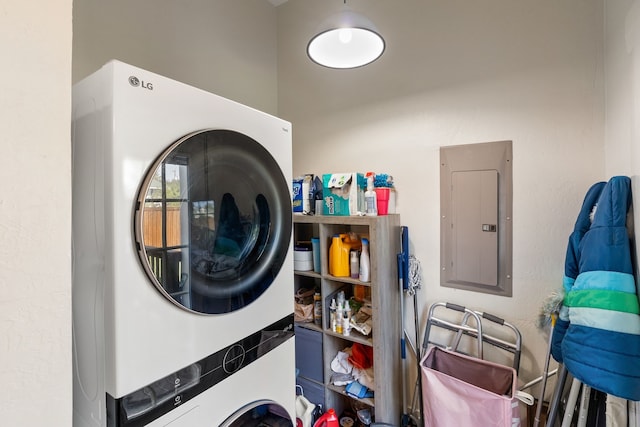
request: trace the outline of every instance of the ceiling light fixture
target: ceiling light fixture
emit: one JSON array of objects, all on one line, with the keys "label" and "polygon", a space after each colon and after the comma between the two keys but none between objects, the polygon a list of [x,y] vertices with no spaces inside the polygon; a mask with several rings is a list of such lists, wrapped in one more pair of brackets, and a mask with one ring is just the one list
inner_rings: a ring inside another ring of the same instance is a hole
[{"label": "ceiling light fixture", "polygon": [[331,68],[342,69],[357,68],[368,64],[379,58],[385,50],[385,42],[371,21],[359,14],[352,11],[346,7],[346,0],[344,0],[345,6],[342,12],[333,15],[321,24],[320,31],[310,41],[307,46],[307,53],[310,59],[320,65]]}]

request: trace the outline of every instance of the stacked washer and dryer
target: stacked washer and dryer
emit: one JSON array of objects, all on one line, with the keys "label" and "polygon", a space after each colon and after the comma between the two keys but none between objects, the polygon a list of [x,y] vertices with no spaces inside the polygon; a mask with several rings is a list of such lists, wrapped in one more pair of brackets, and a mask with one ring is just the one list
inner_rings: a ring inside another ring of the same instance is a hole
[{"label": "stacked washer and dryer", "polygon": [[295,416],[295,373],[293,319],[293,269],[291,243],[291,124],[285,121],[199,89],[114,60],[73,87],[73,283],[74,427],[147,426],[196,427],[270,425],[291,426]]}]

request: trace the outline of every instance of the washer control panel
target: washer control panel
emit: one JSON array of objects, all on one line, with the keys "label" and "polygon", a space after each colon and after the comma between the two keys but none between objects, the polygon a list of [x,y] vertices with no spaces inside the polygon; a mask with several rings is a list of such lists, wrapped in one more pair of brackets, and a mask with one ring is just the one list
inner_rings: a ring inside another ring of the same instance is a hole
[{"label": "washer control panel", "polygon": [[292,314],[209,356],[164,377],[140,389],[119,398],[115,398],[107,393],[107,427],[132,427],[143,426],[160,417],[185,402],[219,383],[269,352],[294,336],[294,316]]}]

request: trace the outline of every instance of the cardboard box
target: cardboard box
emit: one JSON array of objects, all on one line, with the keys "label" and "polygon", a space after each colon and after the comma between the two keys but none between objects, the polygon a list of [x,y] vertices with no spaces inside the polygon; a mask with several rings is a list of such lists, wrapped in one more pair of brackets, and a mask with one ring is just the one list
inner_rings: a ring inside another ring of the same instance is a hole
[{"label": "cardboard box", "polygon": [[301,177],[294,178],[293,183],[293,191],[292,204],[294,213],[313,213],[314,207],[312,201],[314,196],[315,188],[314,184],[315,182],[313,174],[307,174]]},{"label": "cardboard box", "polygon": [[303,196],[302,185],[304,180],[301,176],[301,178],[294,178],[292,185],[292,204],[293,212],[298,213],[302,213],[303,209]]},{"label": "cardboard box", "polygon": [[366,189],[366,179],[362,173],[339,173],[335,174],[323,174],[323,215],[347,216],[352,215],[356,215],[360,212],[364,212],[364,193]]}]

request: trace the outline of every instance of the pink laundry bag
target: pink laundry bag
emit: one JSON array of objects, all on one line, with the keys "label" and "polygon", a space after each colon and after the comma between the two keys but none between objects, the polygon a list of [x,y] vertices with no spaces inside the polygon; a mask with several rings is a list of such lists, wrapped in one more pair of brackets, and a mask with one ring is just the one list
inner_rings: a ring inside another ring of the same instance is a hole
[{"label": "pink laundry bag", "polygon": [[425,427],[517,427],[521,425],[519,404],[516,395],[517,374],[513,368],[453,352],[434,346],[427,353],[421,361],[421,367],[423,402],[423,419]]}]

